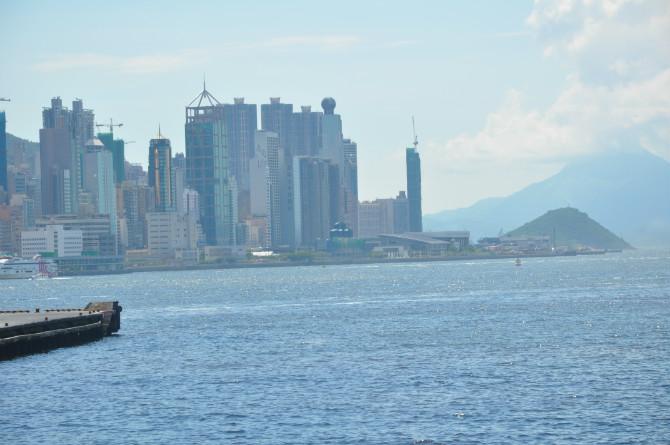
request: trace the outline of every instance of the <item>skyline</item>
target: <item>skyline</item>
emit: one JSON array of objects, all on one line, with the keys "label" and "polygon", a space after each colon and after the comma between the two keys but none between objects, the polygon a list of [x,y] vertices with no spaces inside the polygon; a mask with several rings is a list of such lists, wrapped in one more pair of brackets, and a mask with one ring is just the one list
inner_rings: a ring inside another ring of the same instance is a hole
[{"label": "skyline", "polygon": [[[31,2],[5,2],[0,8],[8,19],[0,37],[14,44],[0,50],[8,68],[0,72],[1,96],[13,99],[2,107],[7,111],[7,132],[36,141],[41,111],[55,95],[67,103],[79,96],[95,112],[97,123],[112,119],[125,125],[114,135],[137,143],[126,146],[128,161],[146,163],[147,146],[159,123],[176,152],[184,152],[183,110],[199,89],[205,72],[208,88],[221,102],[232,103],[235,96],[260,105],[274,95],[295,106],[311,105],[315,110],[323,97],[334,96],[349,136],[359,144],[360,200],[393,196],[404,187],[404,151],[412,142],[411,116],[415,114],[423,161],[424,213],[469,205],[482,198],[508,194],[558,171],[571,158],[620,145],[642,146],[669,160],[668,137],[662,130],[670,118],[670,57],[662,42],[668,36],[670,7],[657,0],[641,4],[624,2],[523,2],[502,6],[426,2],[413,8],[376,2],[359,6],[345,2],[325,15],[316,5],[298,1],[283,9],[268,2],[255,3],[259,8],[237,5],[222,6],[207,2],[157,11],[154,2],[141,2],[131,8],[129,2],[119,2],[116,10],[102,10],[98,2],[72,2],[63,10],[55,3],[40,4],[38,11]],[[58,25],[59,40],[45,37]],[[619,49],[620,40],[626,40],[631,50]]]}]

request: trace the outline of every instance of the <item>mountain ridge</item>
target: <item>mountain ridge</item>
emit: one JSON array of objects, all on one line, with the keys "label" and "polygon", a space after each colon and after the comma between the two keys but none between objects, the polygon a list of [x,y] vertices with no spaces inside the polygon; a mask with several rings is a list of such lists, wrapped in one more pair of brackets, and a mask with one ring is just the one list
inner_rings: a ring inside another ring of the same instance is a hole
[{"label": "mountain ridge", "polygon": [[492,236],[512,227],[517,227],[550,210],[568,206],[579,208],[616,234],[638,247],[670,247],[670,163],[646,151],[639,150],[628,152],[615,152],[583,157],[568,164],[561,171],[546,179],[529,185],[521,190],[505,197],[486,198],[469,207],[441,212],[424,216],[424,227],[428,230],[461,229],[470,230],[474,239],[484,236]]}]

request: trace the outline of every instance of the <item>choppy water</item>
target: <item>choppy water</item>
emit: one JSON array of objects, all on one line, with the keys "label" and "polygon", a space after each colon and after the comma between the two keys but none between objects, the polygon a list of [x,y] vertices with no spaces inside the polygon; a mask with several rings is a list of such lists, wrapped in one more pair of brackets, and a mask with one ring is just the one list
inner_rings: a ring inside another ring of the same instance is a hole
[{"label": "choppy water", "polygon": [[0,282],[0,308],[81,306],[93,299],[118,298],[124,306],[121,334],[95,343],[0,363],[0,443],[91,444],[239,443],[244,444],[322,443],[339,444],[496,443],[670,443],[670,253],[638,253],[601,256],[526,260],[519,269],[510,261],[491,261],[130,274],[40,281]]}]

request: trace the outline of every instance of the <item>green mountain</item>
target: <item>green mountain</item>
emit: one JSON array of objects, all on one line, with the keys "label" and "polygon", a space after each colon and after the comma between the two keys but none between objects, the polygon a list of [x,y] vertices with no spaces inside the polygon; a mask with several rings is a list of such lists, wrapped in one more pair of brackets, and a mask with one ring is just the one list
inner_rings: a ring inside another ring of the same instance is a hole
[{"label": "green mountain", "polygon": [[550,211],[530,222],[508,233],[509,236],[548,236],[555,237],[555,245],[573,248],[582,247],[589,247],[601,249],[632,249],[631,245],[592,219],[585,213],[571,207],[567,207]]}]

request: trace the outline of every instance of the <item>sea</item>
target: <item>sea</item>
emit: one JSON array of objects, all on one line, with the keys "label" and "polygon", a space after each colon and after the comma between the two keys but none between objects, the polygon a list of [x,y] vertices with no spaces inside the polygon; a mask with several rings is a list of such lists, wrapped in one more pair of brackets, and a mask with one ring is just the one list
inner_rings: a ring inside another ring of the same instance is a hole
[{"label": "sea", "polygon": [[602,255],[524,259],[520,268],[511,260],[495,260],[134,273],[130,274],[0,282],[0,309],[81,307],[94,300],[119,300],[123,308],[120,333],[91,344],[0,362],[0,444],[591,444],[670,443],[670,251],[638,251]]}]

